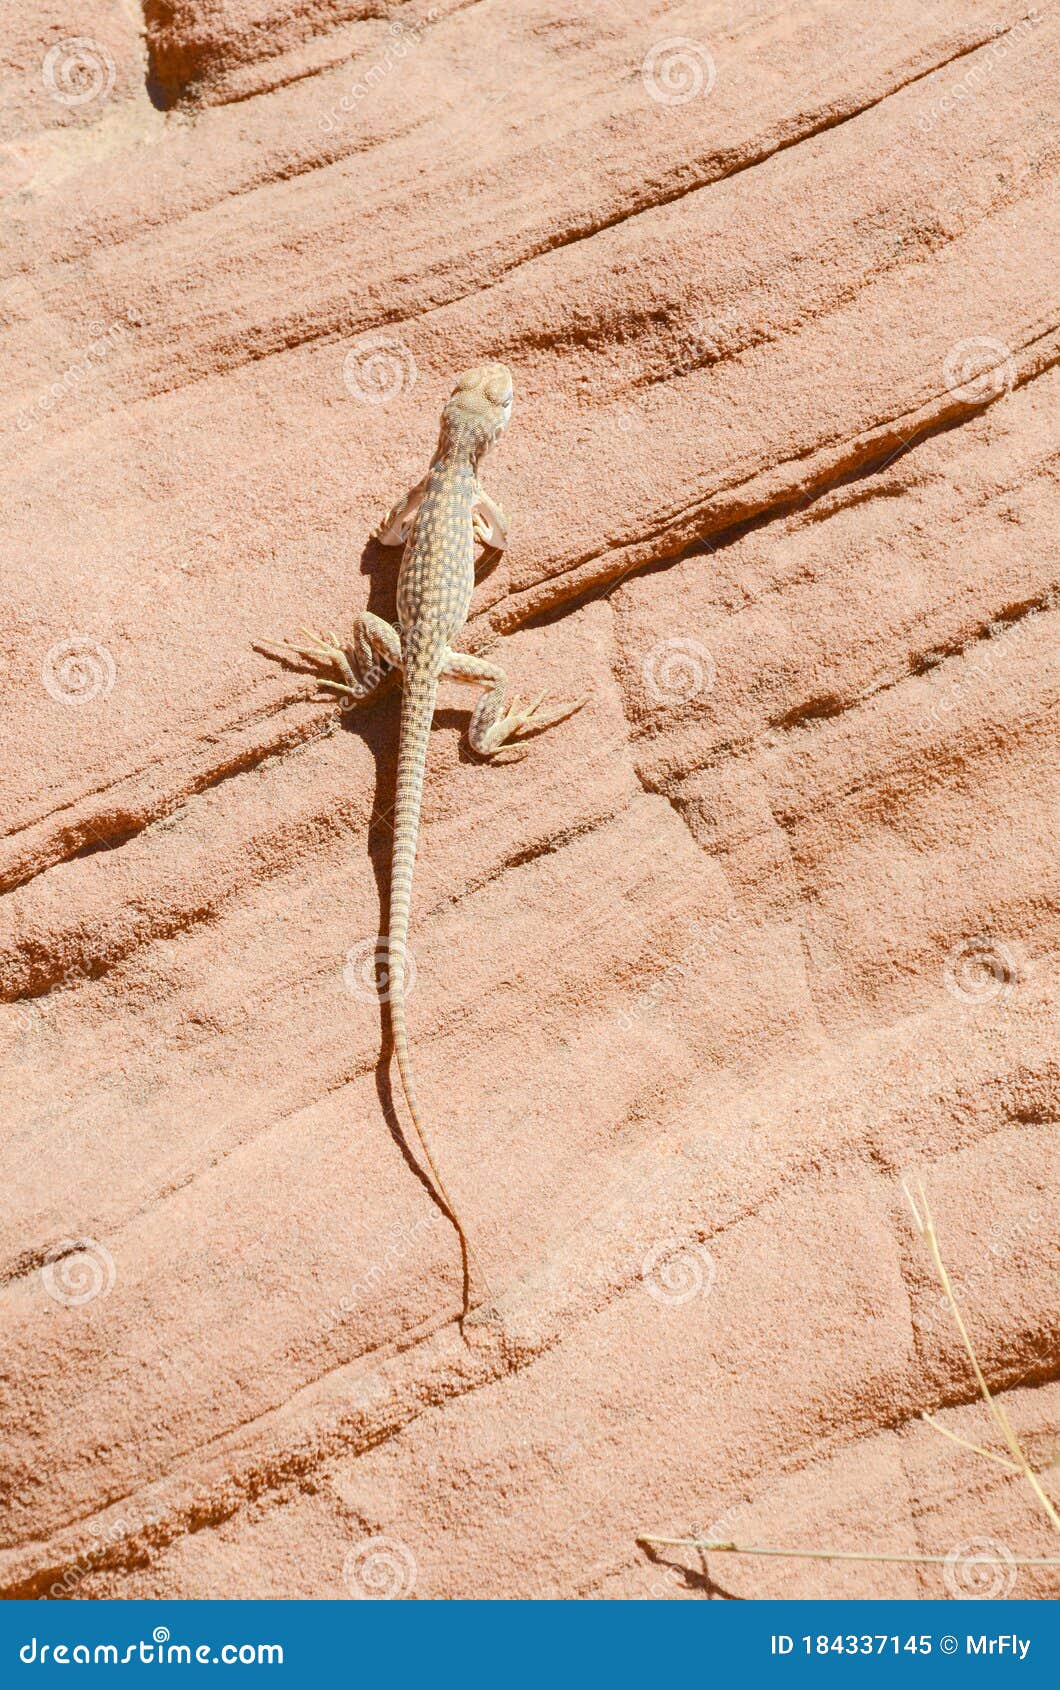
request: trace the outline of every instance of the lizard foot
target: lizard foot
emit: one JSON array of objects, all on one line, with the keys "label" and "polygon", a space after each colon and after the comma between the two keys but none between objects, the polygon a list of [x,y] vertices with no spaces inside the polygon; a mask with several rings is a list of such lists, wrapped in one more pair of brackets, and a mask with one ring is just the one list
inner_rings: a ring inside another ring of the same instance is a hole
[{"label": "lizard foot", "polygon": [[336,681],[326,674],[319,677],[321,684],[361,696],[362,690],[350,661],[349,653],[339,642],[336,635],[329,631],[318,633],[303,627],[299,631],[309,643],[304,645],[283,640],[268,642],[318,667],[335,668],[342,680]]},{"label": "lizard foot", "polygon": [[361,702],[376,692],[401,662],[400,644],[397,632],[380,619],[364,611],[357,618],[352,642],[344,646],[332,631],[317,633],[305,627],[300,630],[308,645],[284,641],[273,642],[281,649],[311,664],[318,672],[318,684],[354,702]]},{"label": "lizard foot", "polygon": [[510,707],[490,730],[489,737],[492,742],[484,753],[493,762],[516,762],[527,756],[527,748],[518,744],[518,740],[543,732],[574,714],[588,702],[588,694],[575,701],[561,703],[544,717],[537,714],[548,695],[543,691],[523,709],[514,698]]},{"label": "lizard foot", "polygon": [[500,552],[505,549],[508,539],[508,520],[502,506],[478,487],[472,509],[471,522],[474,539],[483,546]]}]

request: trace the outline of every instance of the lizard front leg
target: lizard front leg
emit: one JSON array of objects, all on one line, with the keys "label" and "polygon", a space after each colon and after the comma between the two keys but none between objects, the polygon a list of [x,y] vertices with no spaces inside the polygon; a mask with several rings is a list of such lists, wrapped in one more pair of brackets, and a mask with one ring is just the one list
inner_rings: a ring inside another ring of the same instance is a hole
[{"label": "lizard front leg", "polygon": [[475,538],[483,545],[497,551],[503,551],[508,544],[508,521],[502,506],[488,495],[476,480],[471,513],[472,527]]},{"label": "lizard front leg", "polygon": [[449,650],[441,672],[442,676],[489,689],[474,708],[469,729],[469,738],[472,749],[481,756],[497,760],[514,761],[525,755],[525,749],[516,747],[511,742],[532,723],[534,731],[543,731],[572,715],[586,702],[585,697],[564,706],[547,718],[540,718],[537,713],[547,694],[542,693],[523,709],[514,699],[506,706],[508,679],[503,669],[483,659]]},{"label": "lizard front leg", "polygon": [[417,517],[426,492],[428,477],[425,476],[391,507],[373,531],[373,536],[382,546],[403,546],[408,538]]},{"label": "lizard front leg", "polygon": [[[405,544],[414,525],[425,495],[428,477],[423,477],[384,516],[373,532],[373,536],[380,545],[397,547]],[[476,479],[471,512],[472,529],[476,539],[483,545],[500,552],[506,547],[508,538],[508,521],[502,505],[486,493]]]},{"label": "lizard front leg", "polygon": [[276,642],[282,648],[316,665],[337,671],[339,680],[328,674],[321,675],[321,685],[347,695],[353,700],[359,702],[371,696],[395,670],[400,670],[402,661],[399,636],[393,626],[367,611],[359,613],[355,619],[351,641],[344,647],[331,631],[317,634],[307,629],[301,630],[310,644],[299,645],[284,641]]}]

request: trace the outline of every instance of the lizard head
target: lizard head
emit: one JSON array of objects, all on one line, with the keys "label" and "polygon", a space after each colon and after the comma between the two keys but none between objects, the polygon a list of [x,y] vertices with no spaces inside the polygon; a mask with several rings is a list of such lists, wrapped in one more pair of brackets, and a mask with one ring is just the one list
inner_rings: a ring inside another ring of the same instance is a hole
[{"label": "lizard head", "polygon": [[460,376],[443,410],[440,444],[443,448],[459,444],[465,446],[475,464],[489,446],[499,438],[510,418],[513,399],[512,377],[506,365],[491,363],[469,371]]}]

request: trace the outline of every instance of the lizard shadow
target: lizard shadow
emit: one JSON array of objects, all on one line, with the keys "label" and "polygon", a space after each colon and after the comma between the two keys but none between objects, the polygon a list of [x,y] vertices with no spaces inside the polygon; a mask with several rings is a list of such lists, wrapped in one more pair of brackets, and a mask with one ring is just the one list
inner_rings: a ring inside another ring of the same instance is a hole
[{"label": "lizard shadow", "polygon": [[700,1567],[697,1569],[662,1553],[648,1543],[642,1541],[640,1545],[651,1563],[680,1576],[683,1590],[696,1590],[708,1599],[717,1600],[739,1601],[746,1600],[720,1584],[710,1573],[706,1551],[700,1551]]}]

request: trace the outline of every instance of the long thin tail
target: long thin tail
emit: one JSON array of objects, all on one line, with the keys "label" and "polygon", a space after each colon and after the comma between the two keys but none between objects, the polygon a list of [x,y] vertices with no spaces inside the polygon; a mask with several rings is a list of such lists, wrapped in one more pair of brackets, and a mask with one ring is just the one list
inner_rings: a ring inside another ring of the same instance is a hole
[{"label": "long thin tail", "polygon": [[[464,1319],[470,1311],[471,1261],[475,1258],[467,1235],[433,1157],[418,1101],[407,1034],[405,1003],[408,928],[426,756],[438,687],[437,677],[431,668],[407,665],[402,702],[389,917],[389,1005],[393,1043],[403,1090],[428,1170],[460,1240],[464,1282]],[[478,1270],[488,1296],[493,1295],[480,1264]]]}]

